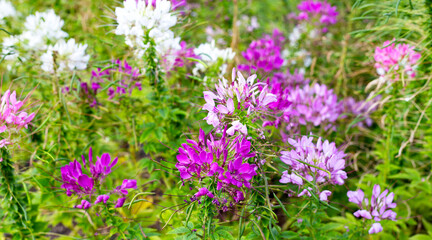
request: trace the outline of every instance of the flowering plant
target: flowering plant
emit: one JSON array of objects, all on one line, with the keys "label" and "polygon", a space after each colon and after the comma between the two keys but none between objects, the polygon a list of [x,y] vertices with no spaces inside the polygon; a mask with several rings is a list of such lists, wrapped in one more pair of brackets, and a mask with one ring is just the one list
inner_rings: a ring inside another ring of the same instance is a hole
[{"label": "flowering plant", "polygon": [[271,103],[276,101],[276,97],[274,94],[270,93],[266,84],[261,82],[255,83],[256,75],[252,75],[245,79],[241,73],[237,71],[237,78],[235,78],[235,69],[233,69],[232,76],[232,82],[230,85],[225,78],[219,80],[219,84],[215,84],[216,92],[208,91],[204,91],[204,98],[207,102],[203,107],[203,109],[209,112],[205,119],[207,123],[213,125],[216,129],[221,130],[230,124],[233,125],[226,131],[230,135],[234,135],[235,132],[239,132],[245,135],[248,135],[248,127],[257,126],[254,128],[262,138],[264,137],[261,128],[262,126],[253,123],[264,116],[268,110],[268,105]]},{"label": "flowering plant", "polygon": [[110,191],[109,193],[104,192],[102,187],[106,177],[111,173],[113,167],[117,164],[118,158],[111,159],[111,157],[108,153],[104,153],[93,162],[93,155],[92,148],[90,148],[87,161],[84,155],[82,155],[82,162],[75,160],[66,165],[61,168],[62,185],[61,187],[66,190],[66,194],[70,197],[76,195],[81,204],[75,205],[76,208],[87,209],[102,202],[105,204],[111,204],[107,201],[113,196],[117,195],[120,197],[111,203],[115,208],[119,208],[123,206],[126,200],[126,196],[128,195],[128,189],[137,189],[137,184],[135,180],[124,179],[122,185],[118,186]]},{"label": "flowering plant", "polygon": [[[335,143],[331,143],[327,140],[323,141],[319,138],[316,143],[313,143],[313,137],[303,136],[297,140],[288,139],[289,144],[294,148],[290,151],[281,151],[281,161],[288,165],[290,168],[290,174],[288,170],[284,171],[280,180],[281,183],[291,183],[304,189],[297,195],[299,196],[315,194],[319,195],[319,199],[326,202],[331,193],[329,190],[322,190],[322,187],[326,185],[342,185],[347,178],[347,174],[344,170],[345,166],[345,158],[346,154],[336,148]],[[308,183],[313,187],[306,187]]]},{"label": "flowering plant", "polygon": [[14,137],[12,136],[14,133],[18,133],[19,130],[23,128],[28,128],[28,126],[35,116],[35,113],[28,114],[26,109],[22,109],[28,98],[28,97],[23,101],[17,100],[16,91],[11,92],[8,90],[1,96],[0,115],[0,134],[4,134],[8,135],[4,138],[0,136],[0,149],[9,145],[13,145],[15,141]]},{"label": "flowering plant", "polygon": [[[214,138],[210,132],[207,136],[201,128],[198,142],[188,139],[188,144],[183,144],[179,149],[176,166],[180,173],[183,182],[194,181],[208,184],[197,192],[191,200],[198,200],[202,196],[207,196],[213,199],[213,203],[225,211],[235,202],[244,200],[244,194],[241,187],[251,188],[251,180],[257,173],[257,168],[255,164],[247,163],[256,156],[251,150],[251,144],[244,136],[239,136],[233,139],[228,139],[225,130],[221,138]],[[234,199],[234,201],[227,201],[230,199]]]},{"label": "flowering plant", "polygon": [[380,221],[387,219],[395,221],[397,213],[389,209],[395,208],[397,205],[393,201],[394,197],[394,193],[389,193],[389,190],[387,189],[381,193],[381,188],[377,183],[373,188],[372,195],[370,201],[365,196],[364,192],[360,188],[356,191],[348,191],[347,194],[350,202],[357,204],[360,210],[354,212],[354,216],[365,219],[374,221],[371,226],[368,232],[371,234],[377,233],[382,231],[383,229],[380,223]]},{"label": "flowering plant", "polygon": [[421,54],[415,51],[413,46],[406,44],[397,44],[393,41],[385,41],[382,47],[376,47],[374,55],[374,58],[376,62],[375,65],[376,70],[379,75],[382,82],[387,81],[393,82],[398,81],[402,77],[403,80],[405,76],[412,78],[416,76],[417,61],[421,58]]}]

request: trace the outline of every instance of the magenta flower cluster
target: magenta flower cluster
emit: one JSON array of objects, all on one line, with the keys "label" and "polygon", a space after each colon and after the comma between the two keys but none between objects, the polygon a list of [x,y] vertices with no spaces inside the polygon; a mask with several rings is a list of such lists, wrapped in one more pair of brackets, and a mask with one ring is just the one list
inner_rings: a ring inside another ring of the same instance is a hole
[{"label": "magenta flower cluster", "polygon": [[[66,190],[66,194],[69,196],[76,195],[81,200],[81,204],[74,206],[77,208],[87,209],[101,202],[107,203],[111,196],[111,195],[116,194],[120,196],[114,203],[116,208],[122,207],[126,199],[128,193],[128,189],[137,189],[136,180],[131,180],[125,179],[122,184],[114,189],[108,194],[98,194],[98,189],[104,182],[106,176],[111,173],[113,167],[117,164],[118,158],[111,159],[111,157],[108,153],[104,153],[93,162],[92,148],[90,148],[87,161],[83,154],[81,164],[79,161],[75,160],[61,168],[62,183],[63,183],[61,187]],[[93,198],[96,198],[93,204],[90,203]]]},{"label": "magenta flower cluster", "polygon": [[300,12],[296,18],[301,21],[306,21],[314,24],[323,28],[320,30],[324,33],[328,31],[327,27],[336,23],[337,19],[338,13],[335,6],[331,6],[327,1],[307,0],[303,0],[297,7]]},{"label": "magenta flower cluster", "polygon": [[179,152],[177,159],[176,168],[180,171],[180,176],[183,181],[195,181],[200,183],[207,179],[212,179],[213,183],[211,187],[214,191],[223,192],[216,197],[216,192],[210,192],[207,188],[199,190],[191,200],[196,200],[204,195],[214,199],[213,203],[224,208],[223,204],[228,202],[228,198],[232,198],[236,202],[243,200],[244,196],[242,191],[242,187],[251,188],[251,180],[256,174],[257,165],[248,163],[249,160],[255,157],[255,153],[251,151],[251,143],[241,135],[233,139],[228,139],[226,135],[226,131],[224,131],[222,137],[218,139],[214,137],[210,132],[207,136],[201,128],[198,142],[190,139],[179,148]]},{"label": "magenta flower cluster", "polygon": [[256,71],[270,72],[280,69],[284,62],[284,61],[281,55],[281,50],[285,39],[282,34],[282,33],[275,29],[272,36],[267,35],[263,38],[252,42],[249,46],[247,50],[242,53],[243,56],[248,63],[239,65],[238,68],[240,70],[249,72],[253,70]]},{"label": "magenta flower cluster", "polygon": [[[127,94],[131,94],[134,89],[142,90],[142,85],[140,79],[141,75],[138,68],[133,68],[125,61],[118,60],[114,60],[111,65],[107,65],[104,69],[99,68],[95,71],[96,70],[92,71],[92,76],[89,83],[85,82],[81,82],[80,86],[81,88],[81,92],[84,96],[91,107],[95,107],[99,105],[97,100],[97,96],[101,90],[105,88],[105,85],[109,85],[107,91],[108,99],[112,99],[117,96],[121,96]],[[62,91],[67,92],[71,90],[67,87]]]},{"label": "magenta flower cluster", "polygon": [[354,213],[354,216],[370,220],[374,220],[374,222],[369,230],[369,234],[377,233],[382,231],[383,229],[379,222],[382,220],[387,219],[395,221],[397,215],[394,211],[390,210],[396,207],[396,203],[393,202],[394,198],[394,193],[389,193],[388,189],[382,192],[380,186],[377,184],[373,186],[372,196],[369,203],[368,198],[365,198],[364,192],[360,189],[356,191],[348,191],[347,195],[350,202],[357,204],[360,209]]},{"label": "magenta flower cluster", "polygon": [[189,48],[187,47],[187,43],[184,41],[183,40],[180,44],[180,48],[181,47],[176,53],[176,58],[173,67],[176,68],[184,67],[186,65],[191,65],[196,63],[188,59],[192,58],[196,58],[194,59],[200,58],[194,54],[194,48]]},{"label": "magenta flower cluster", "polygon": [[14,90],[11,94],[10,90],[7,90],[1,98],[0,113],[0,134],[7,132],[8,136],[2,140],[0,136],[0,148],[14,144],[11,138],[11,134],[18,131],[22,128],[28,128],[28,124],[34,119],[35,113],[28,114],[26,110],[22,108],[26,100],[22,101],[18,101],[16,97],[16,93]]},{"label": "magenta flower cluster", "polygon": [[399,80],[400,76],[405,74],[411,78],[416,76],[416,69],[418,61],[421,57],[421,54],[415,51],[413,46],[411,46],[408,44],[400,44],[396,45],[394,41],[385,41],[382,47],[376,47],[374,56],[375,62],[376,60],[375,67],[377,72],[381,77],[388,76],[390,77],[389,81],[395,81]]},{"label": "magenta flower cluster", "polygon": [[113,99],[116,95],[118,96],[123,95],[127,93],[132,94],[133,89],[137,88],[142,91],[142,86],[139,78],[141,74],[137,68],[133,68],[125,61],[115,60],[112,67],[101,70],[99,67],[97,71],[92,71],[91,86],[92,90],[96,93],[100,89],[102,88],[101,83],[105,83],[105,79],[112,81],[113,76],[115,73],[119,73],[121,77],[116,85],[108,88],[108,93],[109,99]]},{"label": "magenta flower cluster", "polygon": [[[302,187],[308,184],[306,182],[311,182],[315,188],[317,190],[321,200],[327,200],[327,197],[332,193],[328,190],[322,191],[319,188],[326,185],[342,185],[347,177],[345,170],[345,153],[337,149],[335,143],[327,141],[328,140],[322,141],[320,137],[315,144],[312,137],[303,136],[297,140],[293,139],[288,140],[289,144],[292,145],[293,149],[289,151],[281,151],[281,161],[289,166],[289,170],[283,172],[280,182],[283,183],[291,183]],[[314,188],[307,187],[297,196],[301,196],[305,194],[310,196]]]},{"label": "magenta flower cluster", "polygon": [[[255,83],[256,75],[253,75],[245,79],[241,73],[237,71],[237,78],[235,78],[235,69],[233,69],[232,77],[233,81],[230,85],[226,79],[219,80],[219,84],[215,84],[216,89],[216,93],[209,91],[204,91],[204,98],[206,102],[202,109],[208,111],[208,115],[204,118],[208,124],[212,125],[216,128],[225,128],[230,122],[233,126],[227,131],[231,136],[237,131],[247,135],[247,127],[240,121],[246,118],[247,119],[259,118],[261,114],[265,113],[268,109],[270,103],[277,101],[277,97],[269,92],[267,84],[261,82]],[[235,118],[241,113],[244,117],[243,119]]]}]

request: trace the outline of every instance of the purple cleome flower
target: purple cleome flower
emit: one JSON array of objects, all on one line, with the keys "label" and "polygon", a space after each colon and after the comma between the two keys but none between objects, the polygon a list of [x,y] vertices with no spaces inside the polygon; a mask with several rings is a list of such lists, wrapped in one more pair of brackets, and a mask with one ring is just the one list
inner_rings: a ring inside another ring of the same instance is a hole
[{"label": "purple cleome flower", "polygon": [[[80,86],[81,92],[84,96],[91,107],[97,107],[99,104],[96,97],[100,92],[103,88],[102,84],[111,84],[111,82],[115,82],[112,86],[108,88],[107,93],[110,100],[117,97],[127,94],[131,94],[134,89],[142,90],[142,85],[140,79],[141,75],[138,68],[133,68],[125,61],[118,60],[114,60],[112,64],[103,69],[99,68],[96,71],[92,71],[92,76],[89,83],[85,82],[81,82]],[[62,92],[66,93],[72,90],[68,87],[65,87]]]},{"label": "purple cleome flower", "polygon": [[[111,160],[111,156],[105,152],[101,157],[97,157],[96,163],[93,163],[92,148],[90,148],[87,161],[83,154],[81,163],[75,160],[61,168],[62,181],[63,183],[61,187],[65,189],[67,196],[77,195],[80,198],[91,198],[96,195],[97,189],[94,187],[102,184],[106,176],[111,173],[112,169],[117,163],[118,158]],[[136,189],[137,187],[136,180],[131,180],[125,179],[122,185],[115,188],[112,192],[112,194],[117,194],[124,198],[123,202],[118,200],[116,203],[116,207],[121,207],[126,199],[125,197],[128,193],[127,189]],[[110,194],[102,194],[97,197],[93,205],[103,202],[106,204],[110,197]],[[87,209],[91,207],[91,205],[88,201],[83,199],[80,205],[74,206],[77,208]],[[89,172],[90,174],[83,173],[85,171]]]},{"label": "purple cleome flower", "polygon": [[142,91],[142,86],[139,80],[140,74],[138,69],[133,69],[126,61],[116,60],[112,62],[117,68],[114,67],[103,70],[102,71],[99,67],[97,71],[92,71],[92,80],[91,78],[92,85],[91,87],[93,91],[97,92],[98,89],[101,89],[100,83],[104,82],[103,78],[105,77],[109,79],[115,71],[120,73],[122,77],[118,84],[121,86],[112,87],[108,88],[109,99],[113,98],[117,95],[123,95],[127,93],[127,91],[130,95],[134,88],[137,88]]},{"label": "purple cleome flower", "polygon": [[314,24],[323,28],[320,30],[324,33],[328,31],[326,26],[334,25],[337,21],[337,17],[339,13],[336,11],[336,7],[330,5],[327,1],[307,0],[303,0],[297,7],[300,12],[296,18],[301,21],[306,21]]},{"label": "purple cleome flower", "polygon": [[[275,112],[275,113],[282,112],[289,107],[292,103],[288,99],[288,97],[291,93],[295,87],[303,87],[309,83],[309,79],[305,79],[304,75],[295,70],[293,74],[287,73],[278,72],[274,74],[272,78],[268,78],[267,83],[269,87],[271,93],[275,95],[278,100],[269,104],[269,108]],[[277,127],[284,121],[284,116],[279,116],[281,117],[277,117],[275,121],[266,121],[265,126],[271,125]]]},{"label": "purple cleome flower", "polygon": [[[345,152],[337,150],[335,143],[327,141],[327,140],[323,142],[320,137],[315,145],[313,141],[313,137],[304,136],[296,140],[290,138],[288,141],[294,148],[290,151],[281,151],[281,161],[290,166],[290,174],[287,170],[283,172],[280,182],[283,183],[291,183],[299,186],[303,186],[307,183],[304,179],[314,184],[317,188],[326,185],[342,185],[347,177],[345,170]],[[326,201],[331,194],[327,189],[318,193],[321,200]],[[298,196],[306,194],[310,196],[310,192],[312,188],[308,187],[301,192]]]},{"label": "purple cleome flower", "polygon": [[126,196],[128,193],[127,189],[136,189],[137,187],[137,182],[136,180],[132,180],[124,179],[122,185],[117,187],[116,186],[115,192],[117,192],[121,194]]},{"label": "purple cleome flower", "polygon": [[275,70],[279,70],[283,65],[284,61],[281,55],[281,50],[285,39],[281,33],[276,29],[274,31],[272,36],[267,35],[263,38],[259,40],[254,41],[250,44],[248,49],[244,52],[242,54],[249,64],[238,65],[239,70],[250,72],[252,70],[256,71],[261,70],[265,72],[270,72]]},{"label": "purple cleome flower", "polygon": [[194,64],[196,63],[187,59],[190,58],[200,58],[194,54],[194,48],[187,48],[187,44],[184,40],[180,43],[181,49],[177,50],[176,56],[177,56],[174,63],[174,68],[180,67],[184,67],[186,65],[190,64]]},{"label": "purple cleome flower", "polygon": [[286,129],[294,132],[298,132],[301,125],[310,126],[323,126],[327,129],[334,127],[339,119],[345,118],[347,114],[363,119],[354,125],[362,127],[372,125],[372,120],[370,114],[377,109],[376,104],[379,101],[380,95],[367,102],[361,101],[357,101],[350,97],[339,101],[337,95],[333,93],[333,90],[322,84],[308,85],[309,79],[304,78],[303,74],[299,73],[295,70],[294,74],[286,73],[276,73],[273,77],[268,79],[267,82],[271,93],[277,97],[277,101],[270,103],[269,106],[274,112],[276,119],[272,121],[269,120],[265,122],[265,126],[271,125],[277,127],[282,124],[286,123]]},{"label": "purple cleome flower", "polygon": [[[226,138],[225,130],[221,139],[215,139],[212,134],[206,135],[203,130],[200,130],[199,138],[198,142],[188,139],[187,142],[180,147],[176,166],[180,173],[180,177],[184,180],[191,181],[196,180],[200,182],[207,178],[211,178],[216,185],[212,189],[220,190],[224,193],[233,198],[237,202],[245,199],[241,187],[251,188],[250,182],[256,174],[256,165],[247,163],[248,159],[253,158],[256,154],[251,152],[251,144],[247,139],[242,136],[238,136],[232,140]],[[218,205],[227,203],[227,198],[216,198],[212,192],[207,188],[201,188],[194,196],[191,200],[193,201],[203,196],[207,196],[211,198],[215,198],[214,203]]]},{"label": "purple cleome flower", "polygon": [[203,187],[204,188],[200,188],[198,192],[194,195],[197,199],[203,196],[208,196],[210,198],[214,198],[214,196],[207,188]]},{"label": "purple cleome flower", "polygon": [[307,85],[302,88],[297,86],[293,91],[289,92],[286,99],[290,104],[283,110],[284,120],[288,124],[286,129],[295,129],[300,125],[310,125],[317,126],[324,125],[326,129],[331,128],[338,118],[342,111],[342,106],[338,101],[337,95],[333,93],[333,89],[328,89],[326,85],[315,84],[311,86]]},{"label": "purple cleome flower", "polygon": [[369,231],[369,234],[377,233],[382,231],[383,229],[379,222],[382,220],[387,219],[395,221],[397,214],[393,211],[389,209],[396,208],[396,203],[393,202],[394,197],[394,193],[388,194],[389,190],[387,189],[381,193],[381,187],[377,184],[373,186],[372,196],[370,202],[365,196],[363,190],[352,191],[348,191],[347,194],[350,202],[357,204],[360,209],[354,213],[354,216],[371,220],[373,219],[375,221],[372,225]]},{"label": "purple cleome flower", "polygon": [[91,207],[91,203],[85,200],[82,200],[80,205],[76,205],[75,208],[85,209],[89,209]]},{"label": "purple cleome flower", "polygon": [[102,202],[105,204],[106,204],[110,197],[109,195],[99,195],[94,203],[95,204]]}]

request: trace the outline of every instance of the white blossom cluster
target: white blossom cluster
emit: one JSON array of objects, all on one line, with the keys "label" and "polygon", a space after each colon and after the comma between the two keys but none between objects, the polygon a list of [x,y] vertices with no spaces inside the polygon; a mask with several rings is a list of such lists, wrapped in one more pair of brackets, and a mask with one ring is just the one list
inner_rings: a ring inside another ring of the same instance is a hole
[{"label": "white blossom cluster", "polygon": [[166,0],[155,0],[155,6],[152,5],[151,1],[146,2],[145,0],[125,0],[123,3],[123,7],[117,7],[115,10],[116,19],[118,24],[114,34],[126,36],[126,44],[131,47],[135,48],[136,57],[142,57],[145,52],[148,48],[149,44],[145,42],[145,36],[147,35],[154,40],[156,50],[160,56],[166,56],[180,49],[180,38],[175,36],[173,31],[169,29],[177,23],[177,17],[171,11],[171,2]]},{"label": "white blossom cluster", "polygon": [[[194,53],[205,63],[210,66],[217,63],[221,59],[223,63],[220,67],[220,76],[223,76],[226,72],[227,65],[226,63],[234,58],[235,54],[231,48],[221,49],[217,48],[213,39],[210,43],[205,43],[201,45],[194,49]],[[202,63],[197,63],[193,71],[193,75],[198,75],[199,71],[203,72],[206,68]]]},{"label": "white blossom cluster", "polygon": [[[62,39],[53,46],[48,46],[48,51],[41,56],[41,59],[43,63],[41,67],[44,71],[53,73],[55,71],[64,71],[66,68],[72,71],[75,70],[82,70],[86,69],[87,63],[89,60],[90,56],[85,54],[87,46],[86,44],[76,44],[74,39],[70,39],[66,42]],[[58,65],[55,69],[54,59],[53,55],[55,51],[57,53],[56,57],[56,61]]]},{"label": "white blossom cluster", "polygon": [[4,20],[3,19],[7,17],[13,17],[17,15],[17,13],[14,7],[9,1],[5,0],[0,0],[0,24],[3,24],[4,22]]},{"label": "white blossom cluster", "polygon": [[24,25],[24,30],[20,35],[8,37],[3,40],[3,48],[2,53],[6,55],[5,60],[16,60],[19,56],[22,61],[29,59],[34,55],[41,56],[42,66],[43,71],[54,72],[54,59],[53,52],[57,52],[56,59],[57,71],[65,70],[67,65],[69,70],[84,70],[90,57],[84,53],[88,45],[79,45],[75,44],[75,40],[71,39],[66,43],[65,39],[69,35],[62,29],[64,22],[60,17],[56,15],[53,9],[43,12],[37,12],[33,15],[27,16]]},{"label": "white blossom cluster", "polygon": [[25,26],[25,30],[20,37],[20,41],[24,41],[24,45],[29,49],[44,50],[48,47],[46,43],[54,42],[65,38],[69,35],[61,29],[64,25],[64,21],[60,17],[56,15],[53,9],[51,9],[43,13],[37,12],[33,15],[30,15],[26,18],[24,26]]}]

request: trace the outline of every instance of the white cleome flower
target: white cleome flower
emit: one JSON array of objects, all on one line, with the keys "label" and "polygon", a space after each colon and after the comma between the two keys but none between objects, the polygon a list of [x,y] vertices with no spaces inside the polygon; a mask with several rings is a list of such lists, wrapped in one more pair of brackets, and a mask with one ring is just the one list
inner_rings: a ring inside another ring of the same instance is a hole
[{"label": "white cleome flower", "polygon": [[53,43],[57,42],[58,40],[66,38],[69,35],[61,29],[64,25],[64,21],[60,17],[56,15],[53,9],[51,9],[43,13],[37,12],[33,15],[29,15],[26,19],[24,24],[25,30],[19,37],[20,41],[23,42],[25,48],[32,50],[45,50],[50,42]]},{"label": "white cleome flower", "polygon": [[17,15],[17,13],[13,5],[8,1],[4,0],[0,0],[0,23],[3,23],[3,19],[7,17],[13,17]]},{"label": "white cleome flower", "polygon": [[[63,39],[69,35],[61,29],[64,24],[63,20],[55,14],[54,10],[52,9],[42,13],[37,12],[33,15],[29,15],[26,19],[24,25],[25,29],[20,35],[12,36],[4,39],[2,45],[2,53],[8,55],[4,58],[7,60],[16,60],[21,53],[21,60],[24,61],[32,57],[30,53],[35,52],[38,56],[41,51],[45,51],[50,44],[54,44],[58,41]],[[0,12],[3,10],[0,1]]]},{"label": "white cleome flower", "polygon": [[[233,59],[235,55],[235,51],[234,53],[231,48],[221,49],[220,49],[215,46],[215,42],[213,39],[210,43],[206,43],[202,44],[196,48],[194,50],[195,55],[199,56],[201,60],[210,65],[216,64],[218,60],[221,59],[224,63]],[[207,68],[202,64],[198,62],[193,70],[194,75],[197,75],[199,71],[203,71]],[[220,69],[221,72],[220,75],[224,75],[226,70],[226,66],[227,65],[223,64]]]},{"label": "white cleome flower", "polygon": [[168,54],[173,50],[177,50],[181,49],[180,44],[180,38],[176,38],[170,28],[174,26],[177,22],[177,18],[171,11],[171,2],[166,0],[156,0],[155,7],[150,3],[147,4],[145,0],[125,0],[123,3],[123,7],[118,7],[115,9],[115,13],[118,25],[114,34],[126,36],[126,44],[131,47],[136,48],[136,53],[137,57],[142,57],[149,45],[144,43],[144,36],[148,33],[149,37],[153,39],[156,45],[155,47],[158,54],[163,56]]},{"label": "white cleome flower", "polygon": [[[66,42],[61,40],[53,46],[48,46],[48,51],[41,56],[42,65],[41,67],[44,71],[52,73],[57,72],[63,71],[67,69],[72,70],[84,70],[87,66],[90,56],[85,53],[87,46],[86,44],[76,44],[74,39],[70,39]],[[55,62],[54,64],[54,54],[55,56]]]}]

